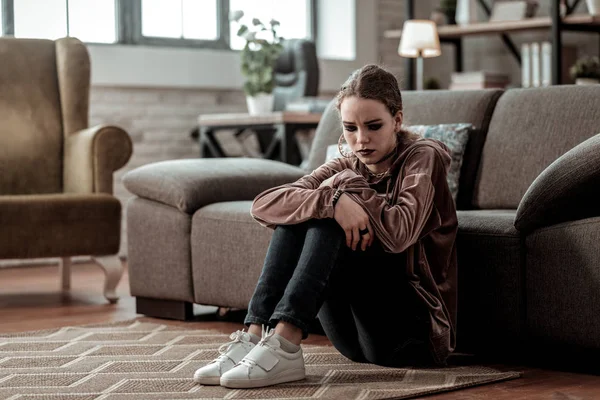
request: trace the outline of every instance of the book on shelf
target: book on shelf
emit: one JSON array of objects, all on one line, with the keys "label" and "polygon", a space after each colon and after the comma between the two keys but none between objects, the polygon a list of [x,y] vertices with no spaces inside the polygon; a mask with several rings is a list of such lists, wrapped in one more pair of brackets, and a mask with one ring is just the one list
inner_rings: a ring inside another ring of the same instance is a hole
[{"label": "book on shelf", "polygon": [[[523,88],[547,86],[552,85],[552,66],[553,64],[552,57],[553,50],[551,42],[546,41],[539,43],[526,43],[521,46],[522,67],[521,74],[521,85]],[[574,83],[569,73],[570,67],[576,62],[577,56],[577,48],[573,46],[562,46],[562,52],[561,63],[562,71],[561,82],[565,84]]]},{"label": "book on shelf", "polygon": [[523,43],[521,47],[521,81],[522,87],[527,88],[531,87],[532,83],[531,76],[531,47],[529,43]]},{"label": "book on shelf", "polygon": [[531,86],[536,87],[541,86],[541,56],[540,47],[539,43],[531,43],[530,50],[531,48],[531,64],[530,62],[531,70]]}]

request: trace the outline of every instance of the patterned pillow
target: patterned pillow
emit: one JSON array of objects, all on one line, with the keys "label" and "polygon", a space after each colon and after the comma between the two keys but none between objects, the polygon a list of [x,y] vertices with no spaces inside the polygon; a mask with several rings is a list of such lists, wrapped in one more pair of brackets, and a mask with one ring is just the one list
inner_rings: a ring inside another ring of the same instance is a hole
[{"label": "patterned pillow", "polygon": [[[456,201],[458,190],[460,174],[464,154],[471,130],[473,126],[467,123],[460,123],[456,124],[420,125],[404,126],[404,128],[425,138],[429,138],[438,140],[444,143],[451,151],[452,162],[447,176],[447,180],[453,199]],[[338,148],[338,144],[327,146],[326,158],[325,163],[335,158],[341,157]],[[344,151],[350,152],[349,146],[344,143]]]},{"label": "patterned pillow", "polygon": [[446,145],[450,150],[452,161],[447,176],[447,181],[450,191],[455,202],[458,194],[460,173],[464,154],[471,130],[473,129],[473,125],[466,123],[458,124],[421,125],[414,125],[405,127],[405,129],[418,134],[425,138],[429,138],[438,140]]}]

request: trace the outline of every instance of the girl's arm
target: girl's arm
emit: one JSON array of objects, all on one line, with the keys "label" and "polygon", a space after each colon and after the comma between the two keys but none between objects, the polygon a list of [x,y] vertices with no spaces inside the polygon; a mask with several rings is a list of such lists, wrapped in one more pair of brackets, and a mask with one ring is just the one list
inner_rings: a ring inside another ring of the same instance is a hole
[{"label": "girl's arm", "polygon": [[393,206],[388,205],[387,201],[374,190],[369,187],[365,179],[357,174],[351,179],[345,179],[340,185],[353,200],[360,204],[368,215],[376,236],[387,251],[395,253],[402,252],[415,243],[422,237],[441,225],[440,215],[434,205],[435,183],[442,179],[445,183],[446,169],[450,162],[450,156],[446,154],[442,155],[434,148],[429,146],[419,146],[408,156],[404,165],[404,178],[395,184],[400,187]]},{"label": "girl's arm", "polygon": [[251,211],[253,218],[266,227],[273,228],[277,225],[286,225],[300,223],[310,219],[333,218],[332,196],[336,190],[329,186],[320,187],[321,183],[345,168],[339,159],[335,159],[321,166],[310,174],[303,177],[293,183],[287,184],[269,189],[258,195],[254,200]]}]

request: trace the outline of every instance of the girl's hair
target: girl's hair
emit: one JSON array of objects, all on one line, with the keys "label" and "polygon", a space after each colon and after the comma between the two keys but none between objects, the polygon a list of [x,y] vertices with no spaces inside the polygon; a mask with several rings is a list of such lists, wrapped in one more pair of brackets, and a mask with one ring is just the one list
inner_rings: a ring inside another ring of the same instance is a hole
[{"label": "girl's hair", "polygon": [[[353,72],[347,80],[342,86],[336,98],[336,106],[339,112],[342,103],[346,98],[354,96],[365,99],[370,99],[378,101],[384,104],[392,116],[395,116],[398,111],[403,111],[403,103],[401,94],[397,79],[392,73],[377,65],[369,64]],[[400,141],[414,141],[421,136],[406,130],[402,129],[398,132]]]}]

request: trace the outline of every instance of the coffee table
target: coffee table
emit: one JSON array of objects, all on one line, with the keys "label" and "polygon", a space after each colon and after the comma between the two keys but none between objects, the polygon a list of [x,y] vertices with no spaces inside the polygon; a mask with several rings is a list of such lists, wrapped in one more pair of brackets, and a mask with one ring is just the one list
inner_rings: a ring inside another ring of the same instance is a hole
[{"label": "coffee table", "polygon": [[235,129],[237,136],[247,129],[252,130],[258,135],[273,135],[272,139],[262,156],[263,158],[274,159],[287,163],[298,164],[301,160],[294,160],[295,134],[298,130],[314,129],[318,126],[322,113],[307,113],[283,111],[257,115],[242,113],[205,114],[198,116],[199,132],[199,140],[201,157],[227,157],[215,135],[215,131],[221,129]]}]

